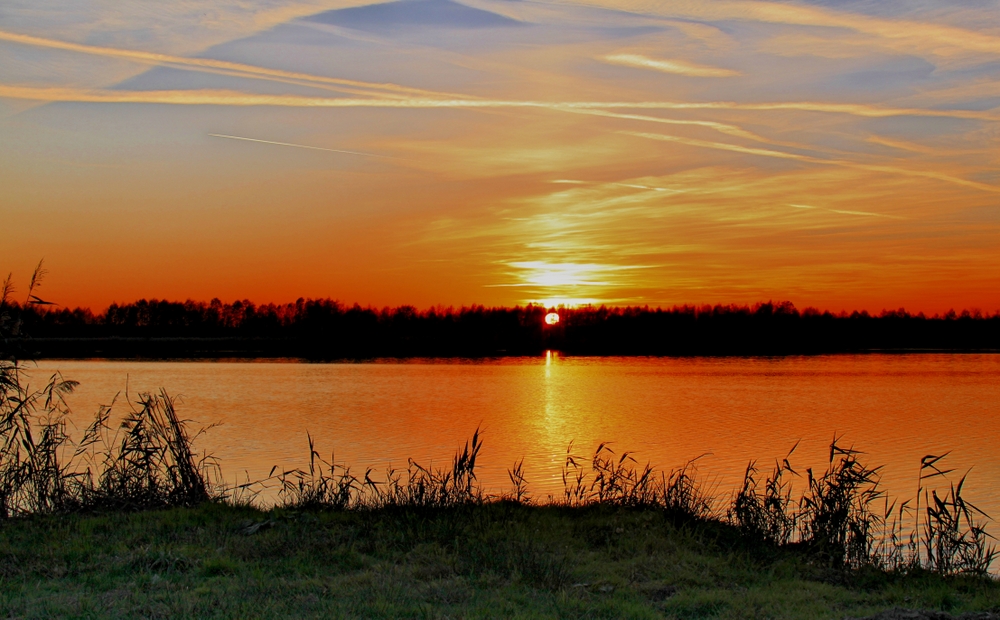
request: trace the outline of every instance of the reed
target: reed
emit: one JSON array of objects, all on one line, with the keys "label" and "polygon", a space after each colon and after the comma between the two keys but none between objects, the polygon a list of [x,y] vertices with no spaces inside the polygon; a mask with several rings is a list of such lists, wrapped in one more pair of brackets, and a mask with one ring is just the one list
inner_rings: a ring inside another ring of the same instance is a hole
[{"label": "reed", "polygon": [[697,457],[684,464],[681,468],[673,470],[665,474],[661,472],[660,497],[660,503],[666,511],[682,517],[705,520],[716,520],[719,514],[715,507],[718,503],[717,489],[713,485],[704,483],[698,476],[697,461],[702,457]]},{"label": "reed", "polygon": [[59,513],[84,510],[131,510],[177,506],[192,506],[211,499],[220,478],[218,464],[208,456],[196,457],[185,422],[178,418],[173,400],[164,390],[155,395],[141,393],[132,408],[116,428],[111,428],[112,407],[102,407],[79,442],[74,442],[66,432],[68,410],[62,397],[76,386],[57,374],[52,376],[44,388],[35,391],[23,384],[6,390],[0,410],[0,516]]},{"label": "reed", "polygon": [[[387,469],[384,480],[378,481],[372,477],[373,470],[369,468],[361,478],[354,476],[348,466],[337,464],[332,455],[329,461],[322,459],[316,450],[312,436],[307,433],[310,455],[309,468],[284,471],[275,476],[273,468],[269,478],[256,483],[265,488],[270,480],[278,480],[278,504],[284,508],[345,510],[362,509],[448,507],[481,503],[486,500],[475,473],[476,462],[482,447],[480,432],[477,428],[471,439],[455,454],[450,471],[426,467],[409,458],[406,473],[391,468]],[[526,497],[526,486],[522,475],[520,501]]]},{"label": "reed", "polygon": [[[173,401],[164,390],[157,394],[140,394],[115,430],[110,426],[114,406],[102,407],[77,443],[67,435],[68,407],[64,399],[78,384],[55,373],[42,388],[32,388],[24,355],[10,343],[15,339],[23,343],[20,319],[9,299],[14,289],[9,275],[0,289],[0,419],[0,517],[104,509],[127,510],[174,506],[190,506],[212,499],[218,466],[209,456],[196,457],[186,423],[178,417]],[[46,273],[40,261],[31,278],[24,306],[50,304],[36,294]]]},{"label": "reed", "polygon": [[523,457],[514,463],[513,467],[509,468],[507,473],[512,485],[512,490],[503,496],[503,499],[509,501],[520,504],[531,504],[531,497],[528,488],[528,482],[524,474],[523,467]]},{"label": "reed", "polygon": [[[796,503],[792,497],[791,484],[782,478],[786,474],[798,475],[785,457],[782,463],[777,462],[761,493],[755,461],[751,461],[727,512],[727,520],[738,529],[745,540],[772,546],[796,545],[829,565],[855,569],[867,567],[902,573],[924,570],[946,575],[967,573],[986,575],[998,553],[992,537],[986,530],[988,515],[966,500],[962,494],[967,476],[963,476],[957,484],[948,482],[948,491],[942,499],[935,490],[925,487],[929,479],[946,477],[952,470],[938,467],[945,455],[928,455],[922,458],[917,497],[901,502],[891,501],[879,487],[881,467],[868,467],[861,459],[861,451],[843,447],[836,436],[831,443],[827,470],[819,476],[807,469],[807,487]],[[920,510],[921,496],[924,501],[924,511]],[[881,500],[882,510],[875,508]]]},{"label": "reed", "polygon": [[872,562],[875,539],[874,534],[881,525],[880,513],[873,511],[872,506],[885,496],[879,487],[879,467],[869,468],[859,459],[860,453],[852,448],[843,448],[835,437],[830,447],[830,459],[826,472],[819,476],[814,475],[811,469],[807,470],[808,487],[800,502],[800,517],[803,541],[812,546],[815,553],[834,564],[843,564],[857,569]]},{"label": "reed", "polygon": [[755,461],[750,461],[746,469],[742,485],[734,495],[727,513],[728,520],[738,528],[743,536],[750,540],[759,541],[773,545],[783,545],[789,542],[796,528],[799,515],[791,509],[793,505],[791,485],[784,477],[786,473],[797,475],[787,460],[795,450],[796,444],[781,463],[776,462],[772,473],[765,479],[763,492],[759,489],[758,472]]},{"label": "reed", "polygon": [[[21,315],[12,312],[11,297],[15,289],[9,275],[0,287],[0,432],[0,517],[4,518],[27,513],[52,512],[71,509],[78,503],[81,480],[64,454],[68,439],[66,432],[66,417],[69,411],[63,396],[72,392],[77,384],[55,373],[41,389],[32,388],[25,373],[25,365],[12,342],[23,337]],[[24,305],[49,304],[35,294],[45,276],[43,265],[40,261],[31,277]]]},{"label": "reed", "polygon": [[986,574],[997,555],[997,550],[985,528],[985,519],[989,519],[985,513],[967,501],[962,494],[967,475],[961,478],[957,484],[951,484],[944,498],[939,497],[936,490],[931,490],[929,498],[925,489],[925,514],[923,541],[926,554],[926,566],[932,571],[944,574],[956,574],[963,573]]},{"label": "reed", "polygon": [[178,417],[173,399],[163,389],[157,394],[140,393],[116,430],[109,425],[113,407],[102,408],[84,434],[76,454],[85,457],[86,471],[80,490],[83,505],[91,508],[134,509],[177,506],[192,506],[212,498],[213,480],[220,480],[218,464],[209,456],[196,457],[186,423]]},{"label": "reed", "polygon": [[[336,465],[332,453],[330,461],[325,461],[316,450],[312,434],[307,434],[309,449],[309,465],[307,470],[296,469],[282,472],[277,478],[280,483],[279,504],[286,508],[303,509],[329,508],[343,510],[355,507],[356,498],[361,483],[351,472],[350,467]],[[270,473],[274,474],[275,468]]]},{"label": "reed", "polygon": [[43,388],[36,390],[24,382],[23,370],[17,361],[0,365],[0,471],[0,516],[8,517],[20,514],[54,512],[73,508],[79,501],[79,490],[82,479],[75,473],[65,454],[67,409],[62,396],[72,391],[76,384],[54,374]]}]

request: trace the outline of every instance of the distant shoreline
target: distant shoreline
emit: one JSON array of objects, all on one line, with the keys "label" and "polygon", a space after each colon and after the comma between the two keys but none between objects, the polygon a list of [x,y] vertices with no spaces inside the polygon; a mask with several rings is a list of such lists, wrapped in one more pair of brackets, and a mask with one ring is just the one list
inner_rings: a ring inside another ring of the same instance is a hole
[{"label": "distant shoreline", "polygon": [[789,302],[761,303],[750,306],[603,307],[547,308],[542,306],[437,308],[421,311],[409,306],[379,309],[351,306],[329,299],[300,300],[292,304],[257,306],[249,302],[224,303],[145,301],[112,306],[97,315],[88,310],[8,306],[5,310],[18,327],[7,340],[23,358],[293,358],[315,360],[434,357],[445,358],[478,358],[543,355],[547,349],[575,356],[772,356],[876,353],[979,353],[1000,351],[1000,315],[968,310],[930,317],[900,309],[873,315],[863,312],[833,314],[812,309],[799,310]]}]

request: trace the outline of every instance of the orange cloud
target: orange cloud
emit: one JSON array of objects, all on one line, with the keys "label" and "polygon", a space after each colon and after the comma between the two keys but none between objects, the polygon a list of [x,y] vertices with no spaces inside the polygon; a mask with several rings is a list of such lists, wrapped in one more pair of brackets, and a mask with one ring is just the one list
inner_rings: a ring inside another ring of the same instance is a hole
[{"label": "orange cloud", "polygon": [[650,69],[666,73],[697,77],[733,77],[741,74],[737,71],[701,65],[681,60],[654,59],[640,54],[621,53],[613,54],[602,57],[607,62],[632,67]]}]

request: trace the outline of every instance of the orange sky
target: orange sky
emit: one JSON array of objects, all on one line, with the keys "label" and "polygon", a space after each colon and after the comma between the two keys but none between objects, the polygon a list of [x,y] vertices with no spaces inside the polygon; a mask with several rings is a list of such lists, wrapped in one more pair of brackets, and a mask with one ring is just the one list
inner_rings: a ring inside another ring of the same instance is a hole
[{"label": "orange sky", "polygon": [[148,0],[110,5],[12,0],[0,9],[0,264],[22,284],[40,257],[50,270],[44,293],[62,305],[102,307],[143,297],[283,301],[309,295],[377,305],[512,304],[541,300],[621,304],[742,303],[772,299],[836,310],[898,308],[934,313],[956,308],[1000,309],[1000,9],[996,0],[973,4],[921,2],[790,2],[606,0],[406,0],[384,5],[352,0],[175,2],[168,8]]}]

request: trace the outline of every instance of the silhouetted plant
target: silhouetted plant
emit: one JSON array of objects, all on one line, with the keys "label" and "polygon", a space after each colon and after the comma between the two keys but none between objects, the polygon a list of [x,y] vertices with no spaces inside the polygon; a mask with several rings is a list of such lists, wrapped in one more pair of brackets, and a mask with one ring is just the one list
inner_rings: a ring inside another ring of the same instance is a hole
[{"label": "silhouetted plant", "polygon": [[141,393],[113,434],[109,422],[114,408],[103,407],[84,434],[80,448],[91,453],[88,476],[96,482],[84,489],[84,501],[89,506],[127,509],[135,509],[168,506],[190,506],[209,500],[212,496],[213,479],[219,480],[218,467],[213,458],[195,456],[185,422],[178,418],[172,398],[162,389],[158,394]]},{"label": "silhouetted plant", "polygon": [[361,480],[351,474],[351,468],[322,460],[316,451],[312,437],[307,434],[310,448],[310,464],[308,470],[292,470],[283,472],[276,477],[280,484],[278,499],[282,506],[292,508],[313,508],[342,510],[414,507],[442,507],[481,503],[486,499],[479,485],[475,471],[477,458],[483,446],[478,427],[472,437],[454,457],[451,470],[447,471],[422,466],[410,458],[406,474],[391,468],[387,469],[384,481],[372,479],[373,470],[369,468]]},{"label": "silhouetted plant", "polygon": [[[0,359],[0,517],[107,507],[126,509],[195,504],[210,499],[212,490],[206,476],[215,463],[209,458],[195,459],[184,422],[177,417],[174,405],[167,393],[140,395],[139,408],[133,408],[109,442],[111,407],[102,407],[77,444],[65,432],[69,410],[64,398],[76,388],[77,382],[65,379],[55,372],[42,389],[31,388],[23,357],[16,348],[25,338],[20,310],[10,303],[13,284],[9,275],[0,289],[0,341],[4,345]],[[30,280],[25,305],[53,305],[35,294],[46,273],[40,261]]]},{"label": "silhouetted plant", "polygon": [[574,441],[570,441],[561,473],[561,477],[564,491],[564,503],[569,506],[577,506],[586,503],[588,496],[588,491],[586,483],[586,472],[578,461],[583,460],[578,456],[572,454]]},{"label": "silhouetted plant", "polygon": [[310,459],[308,471],[294,470],[283,472],[279,477],[281,486],[279,492],[279,504],[291,508],[325,508],[342,510],[354,507],[358,503],[361,483],[351,472],[349,467],[336,465],[332,454],[329,462],[323,460],[315,449],[314,439],[307,433],[310,452]]},{"label": "silhouetted plant", "polygon": [[633,506],[655,505],[657,498],[656,481],[652,467],[648,464],[640,469],[635,468],[636,461],[629,452],[624,452],[616,460],[614,452],[607,443],[601,443],[595,452],[592,461],[592,470],[594,474],[594,480],[591,486],[592,496],[597,502]]},{"label": "silhouetted plant", "polygon": [[573,454],[573,442],[568,446],[562,471],[563,493],[562,504],[569,506],[583,506],[599,504],[636,507],[652,507],[695,518],[707,518],[714,514],[715,495],[706,491],[695,475],[695,458],[682,467],[668,473],[658,472],[649,464],[640,467],[629,451],[617,456],[606,442],[599,444],[589,461],[590,472],[582,464],[583,458]]},{"label": "silhouetted plant", "polygon": [[837,565],[859,567],[871,564],[874,556],[874,534],[880,530],[882,515],[872,510],[873,503],[885,496],[878,486],[880,466],[871,470],[859,460],[860,452],[840,446],[836,437],[830,447],[829,465],[825,473],[817,478],[808,468],[808,488],[800,503],[803,540],[809,544],[818,555]]},{"label": "silhouetted plant", "polygon": [[697,457],[684,464],[680,469],[672,470],[667,474],[661,473],[660,502],[664,509],[686,517],[701,519],[710,519],[715,518],[716,514],[714,507],[716,503],[716,496],[713,488],[704,484],[697,476],[696,462],[702,457]]},{"label": "silhouetted plant", "polygon": [[[12,340],[23,337],[21,313],[10,303],[14,289],[12,278],[9,274],[0,288],[0,342],[3,348],[0,354],[0,516],[4,517],[37,512],[52,512],[69,509],[78,502],[77,487],[80,481],[64,453],[67,442],[65,417],[69,412],[63,396],[72,392],[78,383],[65,379],[56,372],[42,389],[34,389],[29,385],[24,362]],[[46,274],[41,260],[32,274],[24,305],[52,305],[35,294]]]},{"label": "silhouetted plant", "polygon": [[942,470],[936,466],[945,456],[926,455],[922,460],[920,481],[925,505],[925,517],[922,536],[926,558],[926,568],[944,574],[970,573],[986,574],[997,554],[996,546],[991,542],[993,538],[986,532],[984,520],[990,518],[984,512],[966,500],[962,494],[968,474],[964,475],[957,484],[951,482],[947,493],[943,498],[938,496],[937,490],[923,488],[923,481],[945,475],[953,470]]},{"label": "silhouetted plant", "polygon": [[508,476],[512,485],[512,491],[508,494],[503,498],[521,504],[531,504],[531,498],[527,488],[528,482],[525,477],[523,470],[523,457],[515,462],[512,468],[508,469]]},{"label": "silhouetted plant", "polygon": [[903,573],[910,572],[921,566],[916,533],[915,529],[906,530],[906,524],[912,511],[909,505],[911,500],[903,501],[897,505],[896,501],[890,502],[886,496],[881,522],[883,527],[874,544],[875,550],[873,554],[877,564],[885,570]]},{"label": "silhouetted plant", "polygon": [[765,480],[763,494],[758,489],[756,462],[752,461],[748,464],[741,487],[735,495],[728,513],[729,521],[738,527],[744,536],[752,540],[760,540],[772,545],[782,545],[788,543],[794,533],[798,516],[792,508],[791,485],[782,478],[786,472],[796,475],[788,460],[798,445],[796,444],[781,463],[776,462],[771,475]]}]

